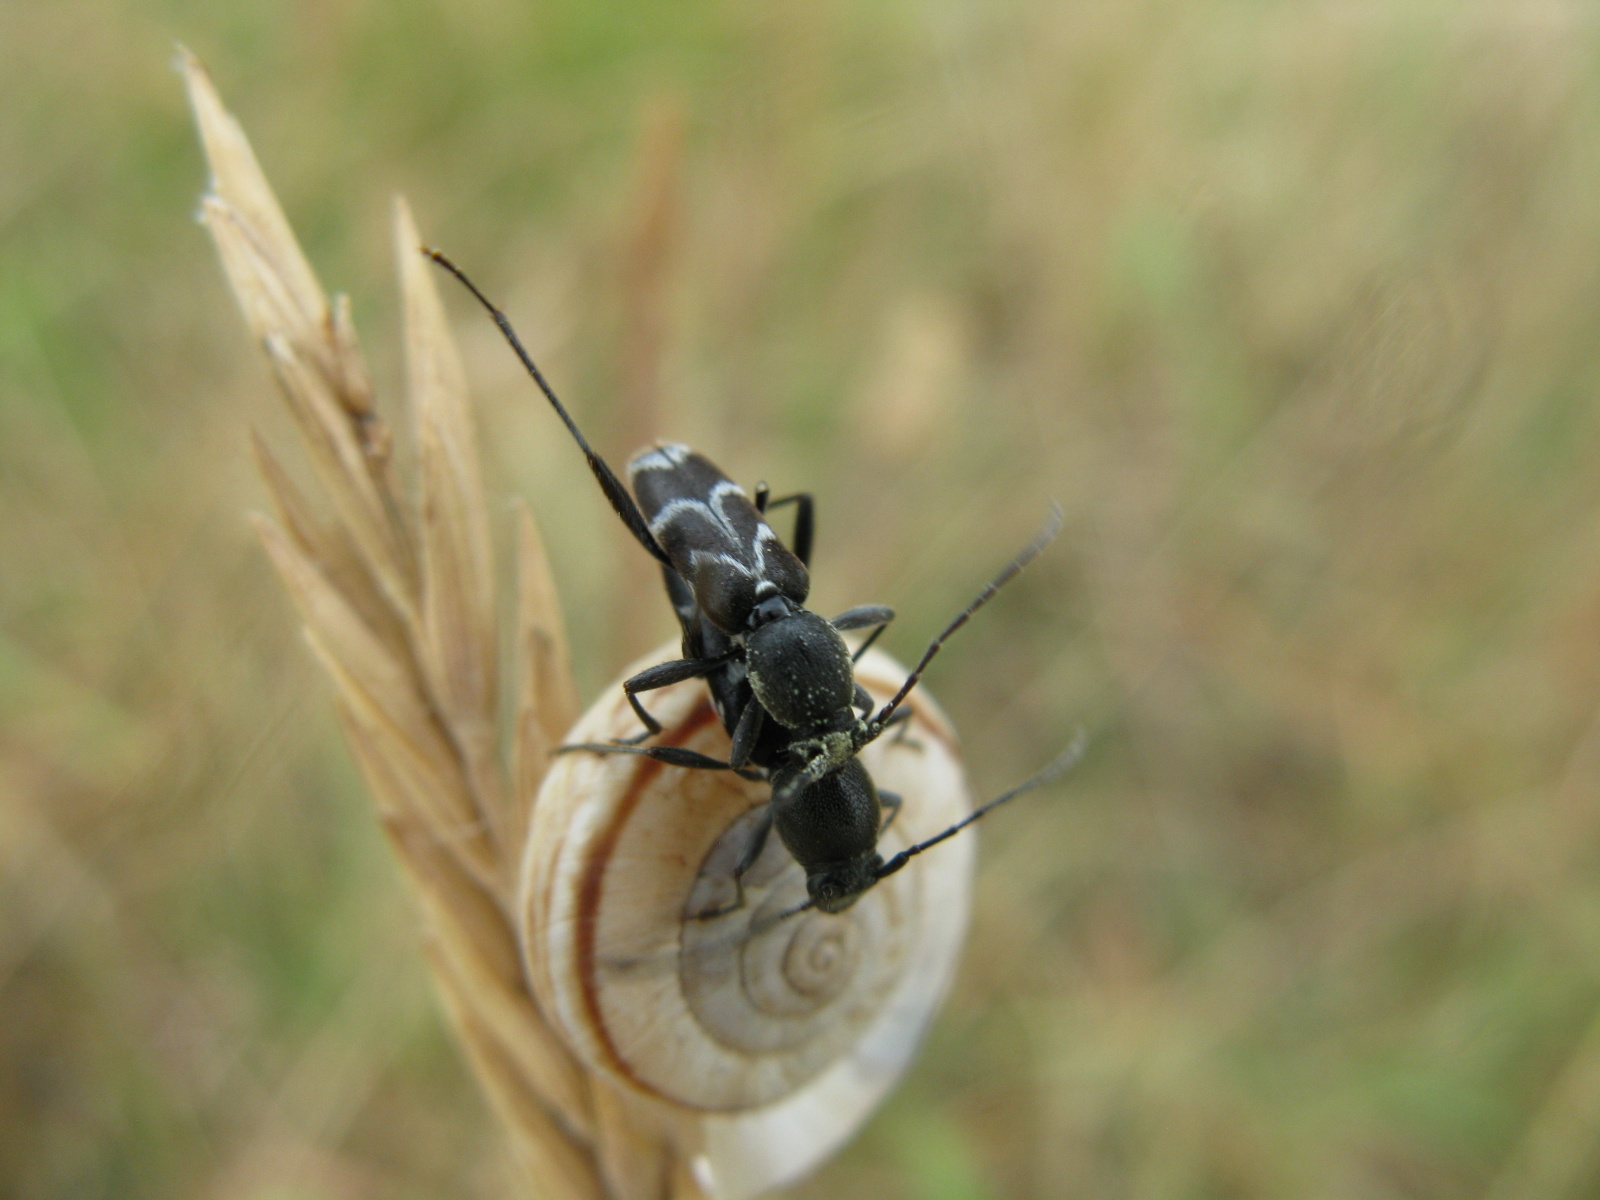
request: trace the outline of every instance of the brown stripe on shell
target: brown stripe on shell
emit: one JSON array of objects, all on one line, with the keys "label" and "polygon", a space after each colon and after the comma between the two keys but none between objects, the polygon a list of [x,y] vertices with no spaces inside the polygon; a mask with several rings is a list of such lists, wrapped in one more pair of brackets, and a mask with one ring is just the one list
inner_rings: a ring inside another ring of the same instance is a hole
[{"label": "brown stripe on shell", "polygon": [[[666,765],[652,759],[640,757],[627,790],[601,836],[595,839],[583,867],[577,909],[576,953],[583,1002],[592,1030],[598,1035],[611,1068],[641,1090],[664,1099],[672,1099],[636,1074],[613,1043],[600,1006],[595,970],[598,912],[606,868],[624,826],[642,798],[644,790]],[[685,719],[667,731],[654,744],[680,747],[717,718],[708,694]]]}]

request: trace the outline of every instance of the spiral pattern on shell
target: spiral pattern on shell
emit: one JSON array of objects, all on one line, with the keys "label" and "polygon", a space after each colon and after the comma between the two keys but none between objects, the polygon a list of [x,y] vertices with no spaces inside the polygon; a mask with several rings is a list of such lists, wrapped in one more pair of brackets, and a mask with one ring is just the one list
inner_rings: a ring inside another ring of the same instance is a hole
[{"label": "spiral pattern on shell", "polygon": [[[722,1196],[751,1195],[798,1175],[849,1137],[902,1071],[945,991],[966,926],[975,840],[967,833],[918,858],[835,916],[811,910],[781,921],[777,917],[805,899],[804,874],[774,833],[744,879],[744,904],[736,905],[734,870],[769,789],[726,772],[681,769],[636,756],[574,752],[558,756],[540,790],[522,871],[519,911],[527,969],[542,1007],[582,1059],[634,1093],[695,1116],[704,1150],[703,1167]],[[865,749],[862,758],[880,789],[901,794],[904,806],[879,837],[884,857],[957,821],[971,808],[950,726],[931,698],[918,691],[910,722]],[[730,744],[701,681],[690,681],[647,694],[647,706],[665,728],[655,741],[725,758]],[[612,685],[573,728],[570,742],[607,742],[639,731],[619,686]],[[881,652],[869,651],[857,668],[857,678],[881,703],[898,687],[905,670]],[[671,656],[669,651],[640,661],[630,671]]]}]

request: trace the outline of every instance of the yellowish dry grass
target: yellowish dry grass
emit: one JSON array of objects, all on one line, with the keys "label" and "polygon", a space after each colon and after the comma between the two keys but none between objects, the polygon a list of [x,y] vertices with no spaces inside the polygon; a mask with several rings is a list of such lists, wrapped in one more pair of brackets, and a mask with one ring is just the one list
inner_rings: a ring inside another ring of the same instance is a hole
[{"label": "yellowish dry grass", "polygon": [[[524,1193],[549,1200],[694,1200],[702,1195],[683,1163],[605,1082],[583,1068],[540,1014],[525,978],[513,915],[528,818],[550,754],[577,715],[565,630],[537,527],[525,507],[518,513],[519,574],[515,658],[501,651],[497,629],[493,554],[475,428],[461,365],[408,207],[395,204],[395,248],[404,303],[408,392],[413,415],[419,493],[413,505],[394,485],[390,460],[393,437],[373,408],[370,386],[343,297],[330,306],[306,262],[238,123],[226,112],[200,64],[187,54],[180,61],[213,177],[202,211],[246,320],[267,354],[333,516],[318,515],[262,440],[253,444],[280,520],[257,522],[262,539],[303,620],[312,647],[335,684],[344,731],[424,913],[426,945],[446,1009],[525,1170]],[[507,779],[500,752],[498,671],[501,660],[514,662],[513,762]]]}]

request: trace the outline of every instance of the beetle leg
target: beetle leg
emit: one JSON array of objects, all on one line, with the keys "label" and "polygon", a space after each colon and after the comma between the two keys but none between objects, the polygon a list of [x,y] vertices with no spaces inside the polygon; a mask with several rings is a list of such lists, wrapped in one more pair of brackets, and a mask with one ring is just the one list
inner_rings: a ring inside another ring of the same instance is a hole
[{"label": "beetle leg", "polygon": [[736,865],[734,873],[736,881],[742,881],[743,876],[751,869],[765,847],[773,825],[773,815],[769,804],[758,818],[749,840]]},{"label": "beetle leg", "polygon": [[888,830],[901,811],[903,800],[898,793],[880,789],[878,793],[881,807],[889,811],[880,826],[879,837]]},{"label": "beetle leg", "polygon": [[742,879],[754,865],[765,847],[772,828],[773,821],[770,805],[766,805],[758,817],[733,872],[735,895],[733,902],[715,909],[693,913],[694,919],[705,920],[714,919],[736,911],[744,907],[746,902]]},{"label": "beetle leg", "polygon": [[852,656],[852,663],[858,662],[872,646],[887,626],[880,625],[869,634]]},{"label": "beetle leg", "polygon": [[899,726],[895,736],[889,744],[896,746],[903,745],[913,749],[921,750],[921,744],[909,738],[909,722],[915,711],[907,707],[901,707],[892,714],[890,719],[885,725],[885,730],[895,726]]},{"label": "beetle leg", "polygon": [[553,753],[560,754],[578,751],[586,751],[599,754],[632,754],[686,769],[729,770],[748,780],[760,782],[766,778],[758,769],[736,767],[731,764],[683,747],[662,746],[642,747],[616,743],[576,743],[558,746]]},{"label": "beetle leg", "polygon": [[[741,713],[733,734],[729,760],[731,765],[736,768],[743,767],[748,763],[762,728],[764,713],[762,706],[752,695]],[[872,707],[869,700],[868,711]]]},{"label": "beetle leg", "polygon": [[873,627],[872,631],[852,655],[852,662],[858,662],[894,618],[894,609],[880,605],[864,605],[852,608],[836,617],[830,622],[836,629],[845,630]]},{"label": "beetle leg", "polygon": [[620,744],[635,745],[661,732],[662,727],[644,708],[636,693],[662,688],[692,678],[704,676],[726,661],[726,657],[711,659],[686,659],[674,660],[652,666],[623,682],[623,689],[632,708],[645,726],[645,732],[630,738],[620,740]]},{"label": "beetle leg", "polygon": [[814,501],[811,493],[796,493],[766,503],[764,507],[758,504],[758,510],[763,511],[791,503],[797,506],[796,519],[791,549],[802,564],[809,567],[814,533]]},{"label": "beetle leg", "polygon": [[895,614],[893,609],[882,605],[860,605],[847,610],[829,621],[835,628],[842,631],[886,625],[894,619]]}]

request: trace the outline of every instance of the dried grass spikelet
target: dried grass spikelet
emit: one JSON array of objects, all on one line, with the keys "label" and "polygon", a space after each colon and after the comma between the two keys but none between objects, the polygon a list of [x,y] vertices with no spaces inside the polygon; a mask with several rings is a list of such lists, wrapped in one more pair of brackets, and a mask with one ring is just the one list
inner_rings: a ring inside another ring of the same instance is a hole
[{"label": "dried grass spikelet", "polygon": [[[753,1196],[803,1173],[846,1139],[904,1067],[947,982],[965,923],[973,840],[962,837],[881,884],[842,919],[808,914],[752,938],[751,917],[792,901],[799,876],[775,839],[750,877],[751,905],[728,919],[695,921],[695,905],[729,883],[730,847],[760,792],[756,784],[636,759],[550,754],[567,737],[599,741],[634,731],[619,689],[610,687],[579,721],[559,606],[532,515],[518,509],[515,627],[503,654],[497,626],[491,541],[464,376],[406,206],[397,202],[396,227],[420,495],[409,504],[392,480],[389,433],[372,406],[370,387],[343,298],[330,305],[303,256],[239,126],[224,109],[199,64],[185,53],[180,62],[214,179],[201,211],[250,328],[265,348],[327,504],[314,506],[259,438],[254,447],[279,519],[257,521],[264,544],[330,677],[345,732],[424,913],[426,948],[447,1009],[484,1089],[509,1130],[533,1195],[554,1200],[686,1200]],[[948,725],[923,695],[903,739],[885,738],[864,756],[881,784],[908,797],[887,846],[928,836],[966,811],[968,800]],[[669,740],[725,754],[726,739],[697,680],[654,694]],[[862,683],[883,698],[905,674],[880,653],[862,660]],[[500,747],[497,673],[509,661],[515,677],[509,747]],[[741,991],[761,1012],[732,1011]]]}]

